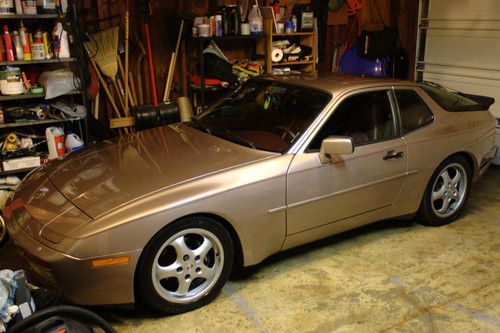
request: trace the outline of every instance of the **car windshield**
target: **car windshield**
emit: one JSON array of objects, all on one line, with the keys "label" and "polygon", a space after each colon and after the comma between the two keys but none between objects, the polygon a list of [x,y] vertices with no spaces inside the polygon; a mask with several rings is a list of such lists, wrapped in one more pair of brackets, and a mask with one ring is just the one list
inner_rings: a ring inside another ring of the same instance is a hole
[{"label": "car windshield", "polygon": [[228,97],[222,99],[204,113],[191,121],[190,125],[208,133],[245,146],[257,149],[283,153],[287,151],[293,143],[306,129],[331,99],[331,95],[323,91],[277,81],[272,79],[257,78],[248,81]]}]

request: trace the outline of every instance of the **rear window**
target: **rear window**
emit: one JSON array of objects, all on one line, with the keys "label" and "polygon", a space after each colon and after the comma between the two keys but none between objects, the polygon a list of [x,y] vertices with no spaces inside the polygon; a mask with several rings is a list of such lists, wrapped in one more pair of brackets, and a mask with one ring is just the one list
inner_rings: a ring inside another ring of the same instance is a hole
[{"label": "rear window", "polygon": [[421,88],[437,103],[444,109],[448,111],[475,111],[484,110],[484,107],[479,103],[471,99],[452,92],[447,90],[442,87],[428,84],[420,84]]}]

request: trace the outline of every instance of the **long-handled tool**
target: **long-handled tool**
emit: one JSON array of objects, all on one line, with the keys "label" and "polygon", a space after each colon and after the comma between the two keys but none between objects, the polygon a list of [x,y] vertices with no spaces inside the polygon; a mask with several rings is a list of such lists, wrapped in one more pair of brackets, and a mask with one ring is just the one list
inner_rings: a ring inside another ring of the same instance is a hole
[{"label": "long-handled tool", "polygon": [[183,34],[184,20],[182,20],[180,26],[176,44],[175,50],[172,54],[168,73],[167,80],[163,97],[163,102],[170,100],[170,92],[173,78],[175,71],[177,56],[179,51],[179,47],[182,35]]},{"label": "long-handled tool", "polygon": [[125,27],[125,35],[124,39],[125,49],[125,71],[124,76],[125,96],[124,100],[125,106],[125,115],[129,117],[129,112],[128,108],[129,102],[128,98],[129,96],[129,74],[128,76],[129,70],[129,0],[125,0],[125,15],[124,19]]},{"label": "long-handled tool", "polygon": [[154,65],[152,51],[150,33],[149,20],[152,14],[151,5],[150,1],[142,2],[142,6],[141,10],[143,11],[144,15],[143,29],[146,41],[147,54],[148,58],[150,79],[152,96],[152,102],[155,107],[158,107],[158,102],[156,84]]}]

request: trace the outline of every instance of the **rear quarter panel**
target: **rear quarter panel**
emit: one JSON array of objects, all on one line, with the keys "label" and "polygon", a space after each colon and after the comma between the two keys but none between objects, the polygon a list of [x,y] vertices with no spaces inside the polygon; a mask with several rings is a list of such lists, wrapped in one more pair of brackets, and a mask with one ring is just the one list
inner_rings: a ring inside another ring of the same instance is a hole
[{"label": "rear quarter panel", "polygon": [[488,153],[493,147],[495,130],[494,125],[494,119],[488,111],[450,112],[443,109],[424,92],[418,87],[417,91],[434,113],[433,123],[409,133],[404,136],[407,145],[408,171],[408,176],[401,195],[396,206],[401,214],[417,211],[426,187],[432,175],[439,165],[448,157],[455,154],[464,154],[470,158],[475,180],[479,175],[479,167],[482,157]]}]

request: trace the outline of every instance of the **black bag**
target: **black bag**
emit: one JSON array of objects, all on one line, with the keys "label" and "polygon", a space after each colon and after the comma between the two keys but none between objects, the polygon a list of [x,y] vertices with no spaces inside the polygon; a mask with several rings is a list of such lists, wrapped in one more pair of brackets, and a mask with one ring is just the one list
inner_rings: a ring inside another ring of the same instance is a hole
[{"label": "black bag", "polygon": [[389,27],[384,27],[383,30],[377,31],[362,31],[358,44],[358,53],[361,57],[376,58],[381,57],[390,56],[394,55],[396,51],[397,39],[397,29]]},{"label": "black bag", "polygon": [[225,82],[229,82],[229,88],[233,88],[238,86],[238,80],[237,76],[232,73],[232,65],[225,60],[212,53],[207,52],[203,54],[205,67],[204,69],[205,77],[211,78],[215,78]]}]

